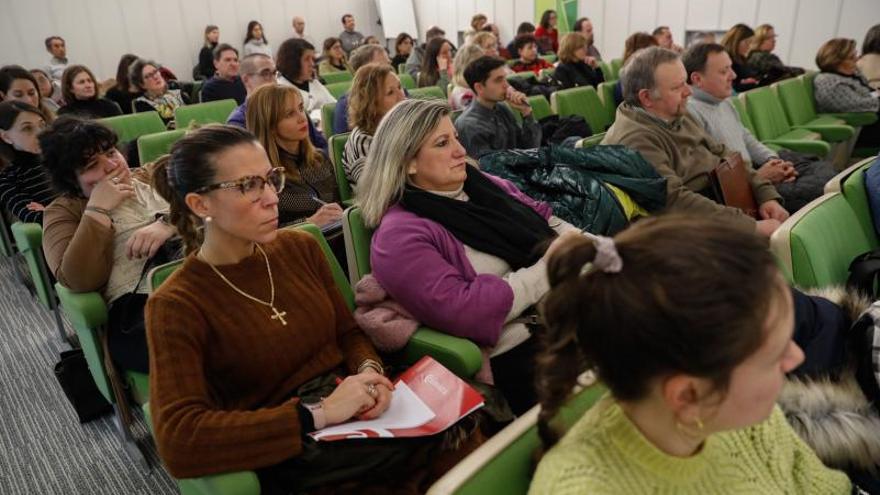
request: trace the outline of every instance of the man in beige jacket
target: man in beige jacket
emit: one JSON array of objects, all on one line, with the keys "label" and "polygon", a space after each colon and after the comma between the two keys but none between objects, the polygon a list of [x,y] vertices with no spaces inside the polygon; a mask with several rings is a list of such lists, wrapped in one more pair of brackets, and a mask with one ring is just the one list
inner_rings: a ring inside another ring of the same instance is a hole
[{"label": "man in beige jacket", "polygon": [[738,209],[722,205],[712,199],[709,175],[721,159],[735,152],[709,136],[697,120],[686,111],[686,104],[690,91],[684,66],[676,53],[660,47],[650,47],[639,52],[630,59],[621,76],[624,101],[617,109],[616,119],[601,144],[621,144],[639,151],[667,181],[667,204],[669,209],[711,215],[768,237],[789,215],[779,202],[780,196],[771,183],[750,172],[750,181],[754,195],[759,205],[760,220],[756,220],[744,214]]}]

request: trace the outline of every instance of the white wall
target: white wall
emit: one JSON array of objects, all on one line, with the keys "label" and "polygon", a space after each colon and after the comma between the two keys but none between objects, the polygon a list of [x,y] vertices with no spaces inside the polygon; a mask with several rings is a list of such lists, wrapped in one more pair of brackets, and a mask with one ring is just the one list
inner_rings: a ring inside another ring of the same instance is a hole
[{"label": "white wall", "polygon": [[[89,66],[99,79],[113,77],[120,55],[129,52],[158,61],[170,67],[179,77],[188,79],[200,48],[205,25],[214,24],[220,27],[221,40],[240,49],[248,22],[253,19],[261,22],[274,50],[289,35],[291,18],[296,14],[307,19],[306,31],[318,43],[341,32],[341,16],[348,12],[355,16],[358,30],[367,35],[383,36],[374,0],[0,0],[0,65],[15,63],[30,67],[45,66],[49,57],[42,44],[46,36],[57,34],[66,38],[69,61]],[[519,22],[533,19],[534,0],[413,0],[419,33],[409,33],[421,37],[430,26],[439,25],[453,41],[458,31],[467,29],[471,15],[481,11],[500,26],[503,40],[509,40]],[[387,33],[392,38],[399,33]]]},{"label": "white wall", "polygon": [[776,53],[789,64],[815,69],[815,55],[821,44],[833,37],[855,38],[860,45],[869,27],[880,22],[880,1],[876,0],[579,0],[579,15],[592,18],[594,24],[596,44],[605,59],[622,57],[625,38],[631,33],[640,30],[649,32],[659,25],[669,25],[676,42],[683,42],[685,30],[724,30],[741,21],[753,27],[763,23],[773,24],[778,35]]}]

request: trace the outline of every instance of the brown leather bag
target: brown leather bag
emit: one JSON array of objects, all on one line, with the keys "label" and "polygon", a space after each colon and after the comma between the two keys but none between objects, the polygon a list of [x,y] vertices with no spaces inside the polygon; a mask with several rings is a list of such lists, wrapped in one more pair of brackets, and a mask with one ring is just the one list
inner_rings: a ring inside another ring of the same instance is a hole
[{"label": "brown leather bag", "polygon": [[745,163],[739,153],[734,153],[720,162],[710,174],[710,181],[716,198],[724,205],[738,208],[746,214],[754,218],[759,218],[758,204],[755,198],[749,178],[749,174]]}]

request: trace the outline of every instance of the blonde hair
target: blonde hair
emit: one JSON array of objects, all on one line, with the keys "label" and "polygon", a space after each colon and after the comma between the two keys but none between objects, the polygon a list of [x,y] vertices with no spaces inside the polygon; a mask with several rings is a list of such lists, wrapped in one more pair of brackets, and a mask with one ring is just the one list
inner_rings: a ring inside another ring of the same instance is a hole
[{"label": "blonde hair", "polygon": [[755,29],[754,34],[750,42],[747,58],[755,51],[760,51],[760,47],[766,40],[770,39],[770,33],[775,30],[771,24],[762,24]]},{"label": "blonde hair", "polygon": [[824,43],[818,50],[815,61],[820,70],[824,72],[835,72],[840,64],[847,60],[856,50],[856,41],[852,39],[842,38],[834,38]]},{"label": "blonde hair", "polygon": [[431,133],[436,129],[442,119],[450,117],[450,109],[446,103],[440,100],[407,99],[396,105],[382,120],[374,136],[359,185],[356,200],[362,212],[365,224],[369,228],[377,227],[387,210],[400,199],[408,179],[408,165],[414,160],[423,144]]},{"label": "blonde hair", "polygon": [[[474,42],[463,47],[456,53],[453,63],[454,70],[453,81],[453,85],[470,89],[468,84],[463,75],[465,69],[470,63],[484,55],[484,51],[478,43]],[[491,35],[492,33],[484,33]]]},{"label": "blonde hair", "polygon": [[560,62],[565,63],[575,63],[579,61],[584,61],[575,57],[575,52],[579,49],[588,47],[587,38],[580,33],[573,32],[565,35],[562,38],[559,45],[558,56]]},{"label": "blonde hair", "polygon": [[[264,148],[273,167],[284,167],[287,177],[296,182],[303,182],[297,167],[292,167],[282,162],[279,151],[280,146],[277,136],[277,125],[286,116],[292,97],[294,107],[302,103],[302,98],[298,89],[294,87],[270,84],[259,88],[247,98],[246,124],[249,131],[254,134]],[[301,156],[305,157],[304,167],[319,167],[323,165],[323,158],[320,152],[316,150],[307,136],[300,144]]]},{"label": "blonde hair", "polygon": [[482,48],[486,41],[491,39],[492,45],[497,45],[497,39],[493,33],[486,31],[480,31],[474,35],[471,39],[471,43],[478,46]]},{"label": "blonde hair", "polygon": [[379,98],[387,75],[394,74],[392,66],[382,63],[369,63],[358,69],[353,80],[349,95],[348,113],[349,117],[348,121],[351,128],[357,127],[362,131],[371,135],[375,133],[382,116],[379,109]]},{"label": "blonde hair", "polygon": [[473,15],[470,24],[471,28],[475,31],[479,29],[477,26],[482,21],[488,21],[487,15],[480,13]]}]

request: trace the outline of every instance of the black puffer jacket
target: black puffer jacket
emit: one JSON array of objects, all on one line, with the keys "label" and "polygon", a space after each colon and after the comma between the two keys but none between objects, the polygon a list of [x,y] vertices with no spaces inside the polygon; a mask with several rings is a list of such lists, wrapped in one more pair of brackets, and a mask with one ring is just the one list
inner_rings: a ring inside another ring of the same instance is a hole
[{"label": "black puffer jacket", "polygon": [[595,234],[612,235],[626,227],[630,222],[614,193],[605,184],[611,184],[628,193],[635,202],[649,212],[657,212],[666,206],[666,181],[638,152],[626,147],[614,145],[579,149],[559,147],[545,147],[527,150],[509,150],[484,155],[480,160],[481,169],[486,172],[510,180],[525,193],[535,199],[547,202],[552,205],[555,215],[584,230]]}]

